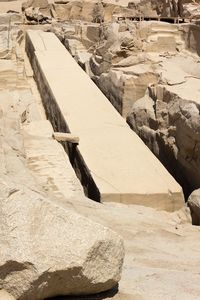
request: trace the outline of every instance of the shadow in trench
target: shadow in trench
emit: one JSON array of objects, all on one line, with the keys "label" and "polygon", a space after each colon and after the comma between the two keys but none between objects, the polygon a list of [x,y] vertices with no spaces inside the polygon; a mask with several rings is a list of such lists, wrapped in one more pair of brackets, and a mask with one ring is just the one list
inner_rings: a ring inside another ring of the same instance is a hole
[{"label": "shadow in trench", "polygon": [[96,294],[92,295],[76,296],[60,296],[48,298],[44,299],[46,300],[97,300],[110,299],[115,296],[118,292],[118,286],[115,287],[115,288],[109,291]]}]

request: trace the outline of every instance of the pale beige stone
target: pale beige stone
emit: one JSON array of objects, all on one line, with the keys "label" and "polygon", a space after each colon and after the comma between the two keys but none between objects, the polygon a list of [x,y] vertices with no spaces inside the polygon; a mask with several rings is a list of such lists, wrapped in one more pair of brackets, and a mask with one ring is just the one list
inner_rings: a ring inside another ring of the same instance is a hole
[{"label": "pale beige stone", "polygon": [[[2,28],[0,31],[0,59],[7,59],[11,58],[14,52],[15,52],[17,56],[19,53],[20,52],[17,53],[18,44],[20,44],[23,37],[23,33],[21,29],[20,31],[20,28],[12,23],[12,19],[14,23],[17,20],[13,17],[10,16],[14,14],[3,14],[8,16],[5,21],[4,18],[3,19],[1,14],[0,19],[0,24],[5,22],[5,28],[3,25]],[[10,63],[12,62],[8,62],[8,64]]]},{"label": "pale beige stone", "polygon": [[177,55],[173,57],[163,57],[156,69],[160,76],[160,84],[157,86],[148,87],[152,98],[151,101],[151,109],[146,109],[143,105],[145,98],[140,99],[133,105],[132,110],[128,117],[128,122],[133,129],[145,142],[149,147],[184,187],[185,194],[188,195],[193,190],[200,186],[199,159],[199,143],[200,139],[199,118],[199,79],[200,71],[199,64],[196,62],[199,60],[191,55]]},{"label": "pale beige stone", "polygon": [[29,1],[25,1],[22,5],[22,8],[25,9],[29,7],[37,8],[41,8],[43,9],[48,7],[49,5],[49,4],[48,0],[27,0]]},{"label": "pale beige stone", "polygon": [[61,141],[73,143],[78,144],[79,142],[79,137],[71,134],[69,133],[58,132],[54,132],[52,135],[54,139],[58,140],[56,141]]},{"label": "pale beige stone", "polygon": [[[79,198],[83,197],[83,193],[76,177],[69,162],[65,169],[65,161],[67,157],[62,146],[52,138],[52,127],[46,119],[43,123],[36,120],[40,115],[40,111],[32,113],[31,109],[21,125],[21,114],[34,103],[38,108],[29,89],[22,89],[17,83],[11,90],[9,85],[13,75],[20,78],[19,64],[14,68],[8,69],[8,60],[7,67],[0,60],[0,66],[7,71],[7,81],[4,81],[4,87],[0,91],[0,126],[1,130],[0,143],[0,213],[1,217],[0,234],[1,255],[0,262],[0,288],[6,290],[18,299],[34,300],[64,294],[87,294],[94,293],[109,289],[116,285],[120,277],[120,270],[122,265],[124,252],[122,240],[114,233],[107,228],[91,221],[77,214],[72,211],[73,204],[70,208],[57,203],[55,195],[64,201],[61,188],[63,184],[67,196],[73,201],[73,196]],[[56,171],[53,164],[47,171],[47,167],[48,155],[57,167]],[[40,176],[40,180],[36,181],[31,171],[36,170]],[[48,185],[48,180],[51,180],[52,173],[58,179]],[[54,193],[46,193],[46,189],[54,187]],[[43,164],[37,165],[37,155],[40,156],[40,160]],[[59,173],[64,170],[66,172],[63,178]],[[22,126],[27,129],[22,136]],[[117,268],[110,264],[112,259]],[[119,242],[115,244],[115,236]],[[59,170],[59,160],[62,165]],[[39,167],[44,169],[39,173]],[[117,253],[113,253],[115,246]],[[99,232],[103,233],[100,238]],[[93,231],[91,235],[89,228]]]},{"label": "pale beige stone", "polygon": [[[76,300],[80,298],[86,300],[96,300],[100,298],[108,300],[152,300],[159,299],[166,300],[180,298],[180,299],[199,300],[199,265],[200,255],[198,249],[200,248],[199,227],[193,226],[186,221],[185,209],[173,213],[169,213],[137,205],[125,205],[117,203],[108,203],[100,204],[83,197],[83,192],[79,191],[80,185],[74,185],[75,175],[69,162],[68,158],[61,145],[51,138],[52,129],[44,114],[35,113],[27,114],[27,119],[22,126],[27,135],[22,139],[24,150],[22,157],[16,149],[17,141],[20,136],[19,132],[13,131],[12,138],[8,140],[11,146],[9,153],[3,142],[6,137],[11,137],[8,124],[15,124],[4,120],[1,124],[0,172],[8,173],[10,178],[14,178],[15,182],[22,183],[33,190],[43,191],[44,195],[48,195],[50,201],[68,210],[75,211],[88,218],[112,229],[119,233],[124,238],[126,254],[118,293],[111,292],[99,295],[88,295],[84,297],[67,297],[71,299]],[[40,109],[41,101],[34,83],[28,78],[32,90],[23,90],[16,85],[10,89],[14,71],[19,71],[18,67],[7,62],[11,69],[6,74],[2,73],[1,83],[0,102],[6,112],[10,114],[9,109],[17,115],[20,121],[20,116],[31,104]],[[23,163],[11,167],[15,157]],[[27,175],[31,172],[37,180],[34,186],[32,177]],[[0,67],[5,65],[5,60],[0,61]],[[150,110],[150,103],[143,105]],[[3,78],[6,79],[3,86]],[[40,235],[38,232],[38,244]],[[16,101],[18,96],[20,101]],[[0,114],[2,118],[2,108]],[[74,192],[74,198],[71,197]]]},{"label": "pale beige stone", "polygon": [[188,200],[188,204],[190,208],[192,217],[192,221],[194,225],[200,225],[200,189],[196,189],[198,190],[193,191],[191,195],[189,196]]},{"label": "pale beige stone", "polygon": [[101,89],[106,96],[108,95],[110,101],[113,105],[125,119],[127,115],[128,115],[132,108],[134,102],[143,97],[146,91],[147,86],[151,84],[157,84],[159,77],[148,64],[138,64],[134,66],[123,67],[123,69],[115,67],[107,73],[101,74],[98,80],[99,86],[100,84]]},{"label": "pale beige stone", "polygon": [[66,201],[62,197],[67,197],[71,199],[78,199],[84,197],[83,188],[80,183],[76,176],[74,171],[69,161],[69,159],[62,146],[62,145],[52,138],[53,129],[49,121],[45,120],[39,120],[23,125],[23,134],[24,144],[27,162],[28,167],[35,179],[38,185],[42,186],[49,196],[55,200],[56,197],[60,200],[59,204]]},{"label": "pale beige stone", "polygon": [[18,299],[28,300],[43,299],[51,296],[73,294],[77,295],[84,294],[91,294],[96,293],[110,289],[116,285],[120,278],[121,269],[124,253],[122,241],[114,232],[79,215],[56,205],[38,193],[19,185],[15,185],[6,177],[1,177],[1,218],[2,222],[1,231],[0,287],[5,289]]},{"label": "pale beige stone", "polygon": [[[27,51],[38,64],[34,71],[41,74],[47,81],[59,107],[65,117],[71,131],[77,133],[80,138],[81,143],[77,146],[92,177],[99,191],[102,201],[113,201],[140,204],[155,207],[161,209],[173,210],[181,207],[183,203],[182,192],[181,188],[135,134],[131,132],[125,121],[121,118],[101,92],[96,87],[94,84],[80,68],[66,50],[52,33],[46,33],[29,31],[27,37]],[[37,51],[30,53],[31,45]],[[55,70],[59,70],[60,76],[55,76]],[[79,89],[76,88],[77,77],[79,80]],[[84,95],[79,92],[80,88],[84,89]],[[56,107],[54,102],[54,115]],[[125,182],[122,178],[126,178]],[[116,165],[116,158],[118,162]],[[46,108],[49,109],[47,104]],[[90,145],[92,139],[92,145]]]},{"label": "pale beige stone", "polygon": [[14,11],[18,13],[22,12],[21,11],[21,8],[23,0],[9,1],[4,1],[6,0],[2,1],[2,0],[0,2],[1,3],[0,6],[0,14],[5,13],[6,13],[10,10]]},{"label": "pale beige stone", "polygon": [[15,300],[15,298],[10,294],[4,290],[0,290],[0,300]]},{"label": "pale beige stone", "polygon": [[187,49],[192,52],[198,55],[199,57],[200,53],[200,33],[200,29],[198,25],[192,24],[192,27],[190,24],[186,24],[182,27],[183,29],[184,35],[184,39]]}]

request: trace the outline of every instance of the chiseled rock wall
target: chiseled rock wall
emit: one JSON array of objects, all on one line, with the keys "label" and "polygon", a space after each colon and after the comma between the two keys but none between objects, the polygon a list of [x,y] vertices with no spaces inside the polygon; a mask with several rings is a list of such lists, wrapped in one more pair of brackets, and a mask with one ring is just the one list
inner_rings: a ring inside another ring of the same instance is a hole
[{"label": "chiseled rock wall", "polygon": [[98,85],[106,96],[108,97],[110,101],[123,117],[126,117],[131,110],[133,103],[137,100],[143,96],[149,83],[154,83],[158,82],[158,75],[153,73],[153,70],[145,72],[138,73],[133,71],[132,74],[127,74],[120,69],[118,70],[111,70],[107,73],[102,73],[98,81]]},{"label": "chiseled rock wall", "polygon": [[182,26],[182,27],[184,34],[184,38],[185,44],[187,49],[197,55],[200,56],[200,27],[199,25],[191,24],[186,24]]},{"label": "chiseled rock wall", "polygon": [[[137,133],[179,182],[184,188],[186,197],[194,189],[200,187],[199,158],[199,116],[199,94],[198,89],[200,72],[198,63],[199,59],[196,55],[199,51],[199,26],[186,24],[181,26],[157,22],[142,22],[138,27],[133,24],[113,24],[105,30],[105,39],[97,48],[90,61],[90,65],[96,83],[116,108],[125,118],[128,114],[128,122],[133,130]],[[159,86],[154,96],[151,86]],[[136,37],[138,43],[133,43]],[[148,86],[150,96],[147,91]]]},{"label": "chiseled rock wall", "polygon": [[[143,140],[154,153],[174,176],[183,186],[186,197],[193,189],[200,187],[200,115],[200,103],[188,99],[181,96],[175,89],[173,90],[169,87],[161,85],[157,87],[156,94],[154,89],[149,88],[150,95],[147,93],[144,98],[140,99],[134,104],[131,112],[128,117],[128,122],[133,129]],[[198,86],[199,82],[197,81],[193,83]]]},{"label": "chiseled rock wall", "polygon": [[159,82],[159,74],[156,70],[156,64],[152,60],[148,53],[175,53],[184,49],[184,36],[179,26],[158,22],[141,22],[139,25],[132,22],[124,24],[113,23],[103,28],[103,36],[96,48],[90,61],[90,68],[93,73],[95,82],[119,112],[125,117],[128,115],[134,102],[144,96],[147,88],[149,84],[154,84]]},{"label": "chiseled rock wall", "polygon": [[65,3],[59,3],[59,1],[55,1],[54,5],[53,3],[53,8],[55,12],[57,18],[63,21],[68,20],[80,20],[90,22],[99,23],[103,21],[108,22],[112,21],[114,13],[119,11],[124,13],[125,8],[124,8],[117,4],[113,3],[103,3],[99,1],[82,1],[78,0],[80,1],[71,1],[64,4]]}]

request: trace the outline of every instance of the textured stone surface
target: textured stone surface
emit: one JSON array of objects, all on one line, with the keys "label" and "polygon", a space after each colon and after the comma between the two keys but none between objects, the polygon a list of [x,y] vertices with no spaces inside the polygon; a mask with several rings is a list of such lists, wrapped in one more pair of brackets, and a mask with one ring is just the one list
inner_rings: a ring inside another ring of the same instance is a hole
[{"label": "textured stone surface", "polygon": [[[29,135],[33,134],[29,139],[29,144],[22,134],[22,123],[24,127],[40,116],[39,105],[34,102],[30,88],[22,88],[21,81],[16,80],[15,85],[10,88],[10,82],[15,74],[16,79],[21,76],[19,63],[14,69],[15,64],[0,61],[1,68],[7,71],[6,80],[0,82],[4,84],[0,91],[0,126],[1,130],[0,141],[1,148],[0,155],[1,166],[0,171],[0,213],[1,217],[0,226],[0,243],[1,247],[0,270],[0,289],[4,289],[18,299],[34,300],[64,294],[87,294],[94,293],[109,289],[116,285],[119,279],[124,253],[122,241],[113,231],[73,212],[72,207],[68,208],[56,205],[55,195],[63,197],[61,188],[62,178],[48,185],[48,178],[36,181],[31,173],[31,169],[39,169],[34,163],[34,146],[31,155],[29,147],[34,133],[34,123],[30,124]],[[72,173],[72,178],[68,174],[69,185],[65,189],[66,193],[72,200],[72,196],[83,197],[80,189],[78,194],[78,184],[72,171],[69,167],[67,171]],[[48,126],[43,125],[43,134],[53,141],[49,143],[62,158],[63,149],[53,140]],[[51,187],[60,189],[58,193],[47,193],[43,192]],[[39,175],[47,176],[44,169]],[[76,183],[70,185],[70,179]],[[40,129],[40,140],[43,136]],[[42,162],[42,150],[40,150],[41,158]],[[38,141],[39,147],[43,145]]]},{"label": "textured stone surface", "polygon": [[145,95],[148,85],[158,83],[159,81],[159,74],[156,70],[156,66],[155,62],[152,63],[150,55],[147,53],[175,53],[176,49],[180,49],[184,48],[184,41],[182,32],[178,26],[159,22],[155,22],[141,22],[139,26],[132,22],[128,22],[125,24],[113,23],[105,27],[104,25],[102,37],[99,44],[96,48],[90,61],[90,68],[93,73],[95,82],[119,112],[125,117],[128,115],[134,102]]},{"label": "textured stone surface", "polygon": [[[4,117],[0,125],[1,130],[0,141],[1,145],[0,158],[1,166],[0,171],[5,174],[9,174],[9,180],[13,179],[16,184],[25,186],[31,190],[38,191],[37,196],[42,193],[50,201],[66,210],[74,211],[92,220],[117,231],[124,238],[126,254],[118,293],[107,293],[76,298],[86,300],[100,300],[104,299],[123,300],[151,300],[160,299],[164,300],[175,299],[199,300],[199,263],[200,257],[198,249],[200,248],[199,229],[188,223],[188,218],[185,210],[169,213],[137,205],[125,205],[114,203],[100,204],[84,197],[80,190],[76,192],[77,179],[74,183],[74,176],[66,154],[61,150],[61,146],[56,144],[54,140],[50,139],[50,127],[44,113],[39,95],[34,82],[30,77],[32,73],[27,66],[27,61],[25,60],[25,74],[29,74],[28,83],[29,88],[24,89],[25,83],[21,81],[21,65],[9,61],[0,60],[0,93],[1,113],[6,112],[7,118]],[[22,127],[26,134],[25,139],[21,134]],[[56,150],[60,156],[56,165]],[[67,296],[66,300],[75,300],[75,298]],[[80,196],[69,198],[72,194]],[[145,106],[150,109],[149,101]],[[55,243],[51,243],[50,247],[54,247]],[[17,239],[20,243],[21,234]],[[47,159],[44,161],[45,154]]]},{"label": "textured stone surface", "polygon": [[[183,186],[186,198],[193,189],[200,187],[199,177],[199,141],[198,130],[199,92],[198,88],[200,75],[197,53],[199,54],[200,31],[198,26],[185,24],[181,25],[158,22],[140,22],[140,27],[131,22],[125,23],[114,23],[101,27],[102,33],[99,37],[99,41],[90,60],[90,69],[88,73],[118,111],[125,117],[129,114],[128,121],[132,129],[136,132],[179,182]],[[156,90],[155,96],[154,86]]]},{"label": "textured stone surface", "polygon": [[191,18],[198,19],[200,15],[200,7],[199,3],[196,2],[198,1],[191,1],[193,2],[187,1],[191,3],[185,3],[184,6],[184,15],[187,17]]},{"label": "textured stone surface", "polygon": [[[199,59],[196,54],[200,55],[199,48],[200,33],[199,26],[192,24],[186,24],[180,25],[161,22],[140,22],[138,27],[134,22],[127,21],[123,23],[114,23],[100,27],[99,41],[90,60],[89,70],[84,68],[118,111],[125,117],[129,114],[128,121],[130,125],[179,182],[183,186],[186,198],[193,189],[200,187],[199,176],[198,124],[199,98],[198,86],[199,82],[199,69],[198,65]],[[153,90],[149,89],[150,95],[146,95],[147,87],[159,84],[158,95],[152,96]],[[152,99],[152,104],[146,113],[144,103],[148,97]],[[134,105],[131,113],[132,105],[141,97],[145,98]],[[156,1],[151,1],[152,7],[156,6]],[[179,105],[181,107],[180,112],[176,113]],[[77,61],[81,60],[77,55]],[[183,4],[188,5],[189,1]],[[165,100],[163,100],[163,92]]]},{"label": "textured stone surface", "polygon": [[51,11],[51,7],[48,1],[46,0],[28,0],[22,4],[22,10],[24,13],[25,19],[29,22],[33,24],[45,23],[49,23],[51,22],[53,13]]},{"label": "textured stone surface", "polygon": [[[5,20],[5,25],[0,26],[0,59],[11,58],[11,57],[14,53],[16,50],[17,44],[20,43],[23,37],[23,33],[22,32],[19,28],[18,26],[10,25],[9,24],[9,17],[6,22]],[[1,21],[0,19],[0,23],[1,25]],[[1,16],[0,18],[1,20]]]},{"label": "textured stone surface", "polygon": [[200,225],[200,189],[196,189],[198,190],[193,191],[191,195],[189,196],[188,201],[188,205],[190,208],[192,217],[192,221],[194,225]]},{"label": "textured stone surface", "polygon": [[[110,289],[116,285],[120,278],[120,273],[124,255],[122,242],[114,232],[74,213],[55,205],[41,195],[24,187],[15,185],[8,178],[2,177],[1,182],[1,247],[0,270],[0,286],[8,291],[18,299],[27,299],[32,300],[45,298],[50,296],[72,294],[88,294],[95,293]],[[5,251],[9,248],[9,252]]]},{"label": "textured stone surface", "polygon": [[[149,147],[184,187],[186,196],[193,190],[200,186],[199,144],[200,140],[199,121],[199,90],[198,90],[200,70],[195,57],[186,55],[179,57],[172,57],[168,59],[164,59],[157,72],[161,74],[160,84],[156,87],[149,88],[150,98],[148,92],[145,97],[137,101],[133,106],[132,111],[128,118],[128,122],[132,128],[136,131]],[[146,106],[148,100],[148,109]]]},{"label": "textured stone surface", "polygon": [[[54,115],[60,120],[55,123],[55,118],[51,119],[53,127],[60,131],[69,129],[80,137],[80,142],[77,148],[77,153],[72,153],[74,166],[76,167],[80,160],[78,156],[79,151],[84,162],[78,165],[78,170],[82,168],[89,169],[89,174],[94,182],[86,192],[89,197],[93,198],[98,200],[97,196],[103,201],[111,201],[140,204],[167,210],[175,210],[180,208],[183,204],[182,192],[180,187],[135,134],[131,132],[125,121],[114,109],[107,99],[74,61],[69,54],[52,33],[46,33],[29,31],[27,35],[27,51],[32,62],[35,74],[40,74],[41,78],[38,82],[40,91],[44,91],[44,87],[51,86],[51,91],[47,89],[45,94],[41,92],[49,118],[53,115],[49,112],[54,108]],[[80,94],[76,87],[77,80],[79,80],[79,84],[85,92],[80,99]],[[84,185],[84,176],[79,170],[78,173]],[[96,199],[93,193],[95,187],[98,189]],[[90,177],[86,182],[86,189],[91,181]],[[55,77],[56,70],[59,70],[59,76]],[[60,116],[59,110],[65,118]],[[123,145],[122,149],[119,139]],[[126,181],[121,180],[122,176]],[[145,162],[142,157],[146,157]],[[59,57],[57,54],[59,50]],[[70,67],[71,72],[68,71]]]},{"label": "textured stone surface", "polygon": [[105,95],[107,95],[110,101],[123,117],[127,116],[131,110],[133,103],[144,95],[147,86],[151,83],[158,83],[158,75],[154,73],[153,69],[149,68],[147,64],[145,68],[145,65],[139,65],[136,67],[131,67],[123,68],[123,70],[115,68],[115,70],[112,70],[107,73],[102,73],[98,81],[98,84]]},{"label": "textured stone surface", "polygon": [[81,20],[89,22],[99,23],[106,22],[112,22],[115,17],[123,15],[124,16],[129,16],[135,14],[135,10],[129,9],[128,4],[128,0],[118,1],[108,1],[88,0],[86,1],[55,1],[53,7],[55,11],[58,18],[63,21],[70,20]]},{"label": "textured stone surface", "polygon": [[15,300],[15,298],[10,294],[4,290],[0,290],[0,300]]},{"label": "textured stone surface", "polygon": [[60,144],[53,139],[52,136],[53,129],[49,121],[45,120],[41,120],[33,122],[24,124],[23,128],[23,132],[24,144],[27,161],[27,165],[35,179],[39,185],[43,186],[48,195],[53,198],[58,197],[62,203],[64,201],[63,196],[69,197],[72,201],[77,198],[83,198],[84,194],[83,189],[76,175],[61,144]]}]

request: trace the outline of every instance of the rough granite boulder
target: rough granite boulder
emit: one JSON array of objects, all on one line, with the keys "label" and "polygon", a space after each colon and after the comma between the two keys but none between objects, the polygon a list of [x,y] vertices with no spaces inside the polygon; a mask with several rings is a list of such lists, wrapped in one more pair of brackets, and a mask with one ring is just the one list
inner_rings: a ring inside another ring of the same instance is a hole
[{"label": "rough granite boulder", "polygon": [[4,290],[0,290],[0,300],[15,300],[15,298],[10,294]]},{"label": "rough granite boulder", "polygon": [[22,5],[22,10],[24,10],[29,7],[33,7],[34,8],[38,7],[39,8],[44,9],[48,8],[49,4],[47,0],[29,0],[25,2]]},{"label": "rough granite boulder", "polygon": [[47,22],[47,23],[52,19],[51,8],[47,0],[28,0],[22,4],[22,11],[24,11],[27,21],[42,23],[43,22]]},{"label": "rough granite boulder", "polygon": [[198,90],[200,69],[196,58],[185,56],[177,56],[163,59],[159,64],[155,70],[160,76],[160,84],[149,86],[147,94],[133,105],[132,110],[128,116],[127,120],[132,129],[136,132],[182,186],[183,186],[186,199],[192,191],[200,187],[200,122],[200,118],[199,113],[200,109],[199,98],[199,88]]},{"label": "rough granite boulder", "polygon": [[188,205],[190,209],[192,218],[192,221],[193,225],[200,225],[200,189],[196,189],[198,190],[193,191],[189,198],[188,199]]},{"label": "rough granite boulder", "polygon": [[[85,1],[73,0],[71,1],[67,1],[67,3],[63,3],[62,1],[56,1],[53,5],[53,7],[56,13],[58,18],[63,21],[68,20],[80,20],[97,23],[100,23],[104,21],[105,9],[101,1]],[[110,22],[112,18],[112,16],[107,15],[107,19],[108,17]]]},{"label": "rough granite boulder", "polygon": [[[131,127],[143,140],[146,144],[162,162],[165,166],[183,186],[186,197],[195,189],[197,189],[200,185],[200,171],[199,166],[200,162],[199,158],[200,150],[199,145],[200,141],[199,116],[199,104],[189,100],[180,97],[175,90],[168,86],[159,85],[156,90],[156,96],[154,93],[153,88],[149,88],[150,90],[151,98],[149,95],[139,100],[133,105],[132,110],[127,119],[128,122]],[[148,98],[148,109],[144,105],[147,99]],[[181,86],[184,93],[184,85]],[[195,80],[194,84],[197,86]]]},{"label": "rough granite boulder", "polygon": [[[6,59],[11,58],[15,50],[16,52],[17,50],[16,49],[21,42],[23,38],[23,33],[19,28],[19,26],[13,25],[9,31],[9,25],[8,27],[6,23],[6,26],[2,26],[0,30],[0,59]],[[9,32],[9,39],[8,38],[8,30]],[[7,62],[8,64],[10,63],[8,62]]]},{"label": "rough granite boulder", "polygon": [[184,6],[184,15],[185,17],[194,18],[199,18],[200,14],[200,7],[199,3],[198,3],[195,1],[191,3],[185,3]]},{"label": "rough granite boulder", "polygon": [[17,299],[24,300],[37,300],[58,295],[83,294],[92,294],[108,290],[114,287],[120,279],[121,268],[123,263],[124,251],[122,240],[113,231],[79,215],[70,210],[66,210],[56,205],[36,191],[12,183],[8,177],[2,177],[0,183],[0,213],[1,217],[0,226],[0,242],[1,246],[0,267],[0,289],[4,289]]}]

